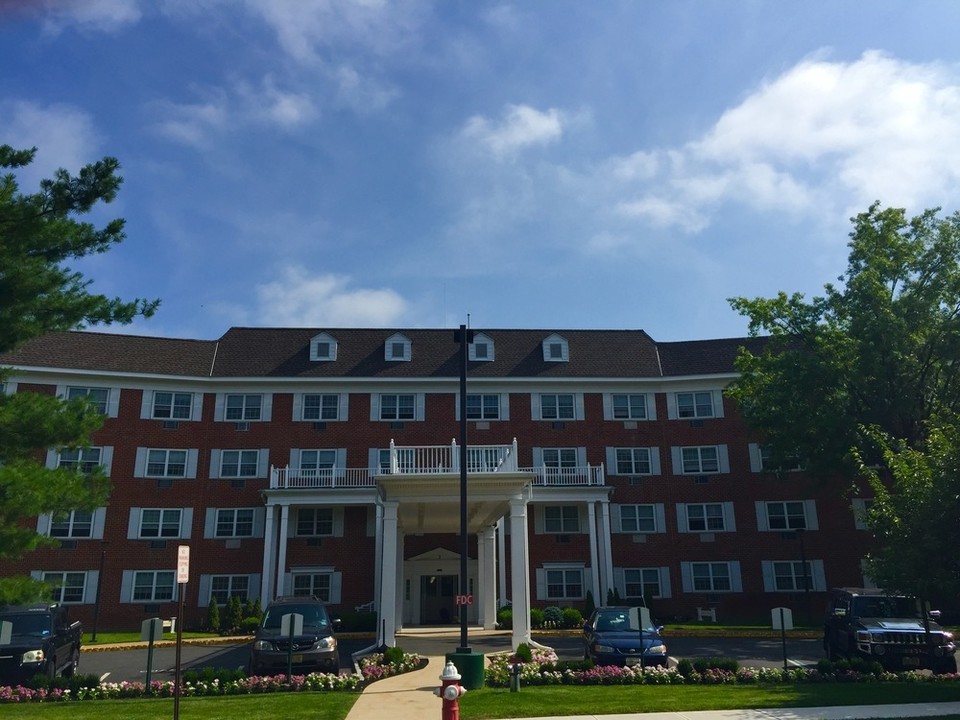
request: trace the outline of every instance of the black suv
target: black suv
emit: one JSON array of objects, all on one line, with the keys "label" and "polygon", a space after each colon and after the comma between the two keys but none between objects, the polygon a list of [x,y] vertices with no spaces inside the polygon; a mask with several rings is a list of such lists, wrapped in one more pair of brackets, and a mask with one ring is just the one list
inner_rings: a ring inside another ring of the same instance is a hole
[{"label": "black suv", "polygon": [[[280,597],[269,604],[256,631],[249,658],[248,671],[249,675],[278,674],[285,673],[289,663],[298,670],[319,670],[334,673],[339,673],[339,657],[334,629],[335,620],[331,620],[324,605],[314,597]],[[291,636],[280,631],[283,615],[302,615],[302,631]]]},{"label": "black suv", "polygon": [[885,669],[893,671],[926,668],[938,673],[952,673],[957,671],[956,650],[951,633],[945,631],[933,620],[940,615],[934,611],[925,621],[916,598],[888,593],[878,589],[838,588],[830,592],[824,631],[824,650],[829,659],[860,657],[870,661],[878,661]]}]

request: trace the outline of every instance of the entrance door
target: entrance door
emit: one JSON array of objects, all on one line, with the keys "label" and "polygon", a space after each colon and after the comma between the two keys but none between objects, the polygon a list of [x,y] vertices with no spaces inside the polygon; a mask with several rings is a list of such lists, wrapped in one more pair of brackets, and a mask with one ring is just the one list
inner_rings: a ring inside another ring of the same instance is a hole
[{"label": "entrance door", "polygon": [[459,583],[459,575],[421,575],[421,596],[420,621],[421,625],[444,624],[451,624],[456,618],[456,611],[455,600]]}]

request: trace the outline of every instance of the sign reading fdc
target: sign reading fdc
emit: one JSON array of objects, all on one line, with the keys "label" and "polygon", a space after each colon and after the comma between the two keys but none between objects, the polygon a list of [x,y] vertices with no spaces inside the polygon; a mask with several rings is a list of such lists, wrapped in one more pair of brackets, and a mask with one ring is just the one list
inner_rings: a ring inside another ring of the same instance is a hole
[{"label": "sign reading fdc", "polygon": [[474,601],[473,594],[469,594],[465,595],[455,595],[455,603],[457,606],[466,605],[472,605]]}]

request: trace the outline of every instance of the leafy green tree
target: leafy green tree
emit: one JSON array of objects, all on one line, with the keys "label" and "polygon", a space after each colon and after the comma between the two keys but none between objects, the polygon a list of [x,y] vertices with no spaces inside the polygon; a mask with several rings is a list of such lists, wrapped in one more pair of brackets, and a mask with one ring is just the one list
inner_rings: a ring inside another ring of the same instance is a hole
[{"label": "leafy green tree", "polygon": [[876,430],[867,431],[882,449],[885,467],[889,469],[890,480],[884,481],[873,466],[862,465],[861,470],[869,479],[876,497],[864,518],[880,543],[868,558],[868,574],[879,586],[916,595],[927,600],[955,603],[960,594],[960,560],[954,550],[960,546],[960,420],[953,418],[931,422],[927,439],[917,448],[906,447]]},{"label": "leafy green tree", "polygon": [[800,461],[814,474],[854,476],[858,469],[852,449],[870,457],[871,442],[859,428],[870,426],[912,447],[925,440],[926,421],[940,412],[960,411],[960,318],[960,213],[941,218],[934,209],[910,219],[903,210],[875,205],[852,219],[847,270],[836,285],[826,284],[824,295],[807,300],[800,294],[779,293],[775,298],[731,298],[731,306],[749,319],[749,334],[770,336],[759,351],[742,350],[736,364],[741,375],[728,392],[738,401],[748,424],[762,433],[774,467],[792,467]]},{"label": "leafy green tree", "polygon": [[207,617],[207,629],[213,632],[217,632],[220,630],[221,620],[219,607],[215,597],[211,596],[208,608]]},{"label": "leafy green tree", "polygon": [[223,620],[224,630],[234,631],[241,627],[243,619],[243,604],[238,596],[231,596],[228,600],[225,606],[225,612]]},{"label": "leafy green tree", "polygon": [[[10,353],[27,341],[50,331],[75,329],[98,323],[129,323],[135,316],[152,316],[159,301],[112,299],[89,292],[90,281],[66,265],[68,261],[107,250],[124,239],[124,221],[116,218],[100,229],[78,219],[100,202],[108,203],[114,199],[122,180],[117,174],[119,163],[110,157],[84,167],[76,177],[61,168],[52,179],[42,179],[38,193],[22,194],[13,171],[0,176],[0,353]],[[103,421],[85,400],[69,401],[33,393],[0,394],[0,558],[16,558],[50,540],[37,535],[27,520],[41,514],[94,509],[104,503],[110,489],[107,479],[98,471],[46,469],[39,458],[45,448],[78,448],[88,446],[91,435]],[[36,598],[43,588],[20,578],[1,578],[0,601],[13,602]],[[31,163],[37,149],[17,150],[3,144],[0,148],[0,167],[10,172]],[[0,370],[0,383],[8,375]]]}]

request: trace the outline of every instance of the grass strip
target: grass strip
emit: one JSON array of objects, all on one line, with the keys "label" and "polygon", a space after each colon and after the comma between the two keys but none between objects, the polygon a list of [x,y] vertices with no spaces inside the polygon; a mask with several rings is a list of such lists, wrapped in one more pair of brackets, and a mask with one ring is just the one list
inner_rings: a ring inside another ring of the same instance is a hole
[{"label": "grass strip", "polygon": [[463,720],[473,720],[570,715],[585,715],[737,709],[864,705],[960,701],[960,683],[811,683],[776,685],[649,686],[645,685],[601,686],[540,686],[524,687],[518,692],[511,693],[508,689],[486,688],[468,693],[460,700],[460,715]]}]

